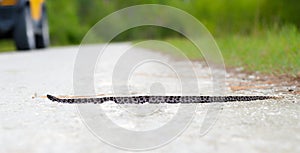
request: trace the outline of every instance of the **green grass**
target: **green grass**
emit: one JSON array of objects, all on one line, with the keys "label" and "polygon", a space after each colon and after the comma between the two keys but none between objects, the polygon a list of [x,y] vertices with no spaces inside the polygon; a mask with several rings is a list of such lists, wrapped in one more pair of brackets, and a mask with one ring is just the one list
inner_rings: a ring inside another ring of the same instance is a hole
[{"label": "green grass", "polygon": [[[235,35],[223,36],[215,38],[216,41],[220,49],[224,59],[226,67],[244,67],[248,71],[259,71],[265,73],[273,74],[277,75],[286,74],[293,76],[299,75],[300,71],[300,32],[293,26],[286,26],[280,29],[266,30],[255,34],[251,34],[246,36],[242,35]],[[185,55],[191,59],[195,60],[203,58],[196,47],[192,43],[186,39],[180,38],[172,39],[163,40],[178,47]],[[173,50],[169,49],[160,48],[162,51],[171,53],[177,55]],[[159,50],[153,45],[148,45],[143,47],[149,48],[155,50]]]},{"label": "green grass", "polygon": [[0,52],[5,52],[14,51],[15,49],[14,42],[11,40],[1,40],[0,43],[1,48],[0,46]]},{"label": "green grass", "polygon": [[[285,26],[279,29],[274,28],[267,30],[262,30],[248,35],[234,34],[225,35],[216,37],[215,39],[220,49],[227,67],[244,67],[245,70],[250,71],[260,71],[260,72],[279,75],[286,74],[293,76],[299,76],[300,72],[300,31],[294,26]],[[174,45],[184,53],[188,57],[193,60],[203,60],[203,57],[196,47],[188,40],[183,38],[172,38],[164,40],[164,41]],[[175,55],[179,55],[178,52],[174,52],[172,48],[155,45],[149,44],[144,44],[140,47],[143,47],[170,53]],[[13,41],[9,40],[0,40],[0,52],[15,50]]]}]

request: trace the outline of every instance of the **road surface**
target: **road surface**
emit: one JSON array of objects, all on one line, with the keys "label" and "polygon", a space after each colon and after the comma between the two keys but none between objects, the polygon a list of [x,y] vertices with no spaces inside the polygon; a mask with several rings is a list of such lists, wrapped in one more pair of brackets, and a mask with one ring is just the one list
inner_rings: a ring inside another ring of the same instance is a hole
[{"label": "road surface", "polygon": [[[41,51],[0,53],[0,89],[1,93],[0,100],[0,153],[54,153],[61,152],[76,153],[87,152],[91,153],[126,152],[133,152],[120,149],[99,140],[91,131],[84,122],[76,105],[53,103],[42,96],[47,94],[60,95],[73,95],[73,72],[78,46],[52,48]],[[278,87],[267,84],[270,88],[243,90],[232,92],[229,87],[226,94],[241,95],[279,95],[285,98],[278,100],[269,100],[250,102],[240,102],[224,104],[217,120],[206,134],[202,135],[200,131],[201,125],[205,117],[207,108],[210,104],[202,105],[197,108],[196,114],[191,123],[182,134],[176,137],[169,143],[158,148],[144,152],[179,153],[222,152],[284,152],[288,153],[300,152],[300,107],[299,95],[279,92],[289,87]],[[133,131],[156,129],[168,122],[170,117],[176,113],[178,106],[163,105],[159,106],[148,105],[147,107],[139,108],[120,106],[108,102],[103,107],[110,119],[119,126]],[[172,71],[157,63],[147,64],[139,67],[133,73],[130,82],[131,92],[139,94],[151,93],[158,94],[162,92],[175,94],[181,90],[175,82],[177,78]],[[120,58],[123,48],[129,48],[131,44],[122,43],[113,45],[108,48],[109,52],[95,69],[95,87],[96,93],[111,95],[112,77],[113,72],[110,61]],[[209,69],[200,62],[194,62],[192,64],[196,71],[201,94],[210,95],[211,82]],[[179,60],[160,53],[134,47],[131,52],[136,53],[136,57],[147,55],[158,57],[162,57],[167,61],[183,69],[188,69],[188,65]],[[244,80],[239,80],[239,77],[228,74],[227,82],[251,82],[252,76],[246,76]],[[102,45],[85,46],[91,49],[98,48]],[[138,113],[131,116],[126,111]],[[124,85],[122,81],[116,84]]]}]

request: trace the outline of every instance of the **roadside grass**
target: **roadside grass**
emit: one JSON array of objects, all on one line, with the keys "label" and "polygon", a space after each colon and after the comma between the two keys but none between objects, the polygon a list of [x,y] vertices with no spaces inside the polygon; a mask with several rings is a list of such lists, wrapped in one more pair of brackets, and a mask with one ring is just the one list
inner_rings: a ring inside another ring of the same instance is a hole
[{"label": "roadside grass", "polygon": [[0,43],[0,52],[7,52],[14,51],[15,50],[14,43],[13,41],[9,40],[1,40]]},{"label": "roadside grass", "polygon": [[[300,70],[300,33],[295,26],[286,26],[278,30],[278,29],[267,30],[252,34],[248,35],[233,35],[216,37],[215,39],[220,49],[224,59],[226,67],[242,67],[248,71],[257,71],[265,73],[278,75],[287,74],[294,77],[299,76]],[[175,46],[179,49],[188,57],[193,60],[204,59],[199,51],[191,42],[186,39],[182,38],[173,38],[164,40],[164,41],[169,43]],[[176,53],[172,50],[162,47],[158,48],[154,45],[147,45],[143,47],[155,50],[159,50],[173,54],[176,56],[179,53]]]},{"label": "roadside grass", "polygon": [[[248,35],[234,34],[217,36],[215,39],[220,49],[227,67],[243,67],[247,71],[259,71],[265,73],[278,75],[287,74],[296,77],[300,77],[300,31],[294,26],[285,26],[279,29],[278,28],[264,29]],[[204,60],[198,49],[188,40],[184,38],[170,38],[162,41],[172,44],[188,57],[193,60]],[[139,47],[148,48],[154,50],[170,53],[176,56],[181,56],[174,49],[153,44],[145,44]],[[9,40],[0,40],[0,52],[14,51],[15,49],[13,41]],[[133,41],[137,43],[142,41]]]}]

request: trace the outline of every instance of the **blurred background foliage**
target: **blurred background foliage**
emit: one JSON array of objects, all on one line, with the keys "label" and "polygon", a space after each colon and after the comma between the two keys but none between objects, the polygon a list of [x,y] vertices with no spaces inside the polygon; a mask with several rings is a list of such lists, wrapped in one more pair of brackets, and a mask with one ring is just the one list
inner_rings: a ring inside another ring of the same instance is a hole
[{"label": "blurred background foliage", "polygon": [[[215,37],[226,36],[234,34],[243,35],[257,35],[269,29],[273,31],[279,30],[283,27],[287,25],[298,28],[300,27],[300,0],[212,0],[129,0],[62,0],[48,0],[47,3],[50,28],[51,41],[52,45],[57,45],[78,44],[89,29],[91,27],[105,16],[115,11],[129,6],[141,4],[151,4],[151,3],[168,5],[176,7],[186,11],[194,16],[202,22],[210,31]],[[140,27],[128,31],[119,36],[115,41],[126,41],[140,39],[175,37],[181,36],[167,29],[151,27]],[[142,30],[145,32],[140,32]]]},{"label": "blurred background foliage", "polygon": [[[275,74],[287,74],[296,77],[300,80],[300,31],[300,0],[46,0],[47,5],[50,30],[51,45],[55,46],[79,44],[89,29],[104,17],[120,9],[134,5],[145,4],[160,4],[172,6],[183,10],[189,13],[201,21],[207,27],[214,37],[222,53],[225,63],[227,67],[242,67],[249,71],[257,71]],[[146,39],[156,39],[165,41],[177,47],[187,56],[191,59],[203,59],[202,55],[196,47],[188,40],[172,30],[166,28],[151,26],[142,26],[127,30],[113,39],[113,41],[131,41],[133,44]],[[0,52],[10,51],[14,51],[14,44],[12,40],[0,40]],[[165,50],[154,45],[144,47],[154,50],[163,51],[174,54],[174,50]],[[101,35],[94,34],[92,43],[101,43]],[[151,9],[148,13],[151,14]]]}]

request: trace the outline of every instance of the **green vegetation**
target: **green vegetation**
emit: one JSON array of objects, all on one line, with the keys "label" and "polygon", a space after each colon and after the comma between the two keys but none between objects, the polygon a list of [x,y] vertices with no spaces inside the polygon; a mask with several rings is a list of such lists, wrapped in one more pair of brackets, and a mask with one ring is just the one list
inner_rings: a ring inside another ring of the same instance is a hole
[{"label": "green vegetation", "polygon": [[[143,4],[160,4],[172,6],[186,11],[201,21],[210,31],[215,36],[226,36],[234,34],[247,35],[260,31],[268,30],[270,28],[274,28],[274,25],[279,27],[286,24],[293,24],[300,28],[300,15],[299,17],[300,4],[300,0],[214,0],[146,0],[125,0],[127,1],[118,0],[47,0],[48,14],[49,17],[50,31],[52,45],[59,45],[78,44],[84,36],[88,29],[104,17],[120,9],[134,5]],[[164,29],[157,30],[153,34],[153,29],[149,28],[145,31],[141,32],[128,32],[115,41],[126,41],[139,39],[160,38],[179,36],[168,32]]]},{"label": "green vegetation", "polygon": [[[96,23],[104,17],[120,9],[134,5],[143,4],[160,4],[172,6],[186,11],[201,21],[216,38],[217,43],[222,51],[227,66],[243,66],[253,70],[257,70],[265,72],[284,73],[288,73],[294,75],[299,72],[299,57],[300,47],[298,44],[299,40],[300,16],[299,17],[300,4],[300,0],[212,0],[127,0],[125,1],[119,0],[47,0],[47,5],[49,20],[51,42],[53,46],[75,44],[79,44],[87,31]],[[148,39],[162,39],[177,45],[192,59],[200,59],[201,55],[194,52],[195,48],[190,43],[178,34],[167,29],[154,27],[138,27],[123,33],[117,37],[114,41],[132,41]],[[3,51],[13,50],[13,43],[10,41],[4,41],[0,40],[0,52]]]},{"label": "green vegetation", "polygon": [[13,41],[9,40],[1,40],[0,43],[0,47],[1,45],[0,49],[0,53],[3,52],[13,51],[14,49],[14,45]]},{"label": "green vegetation", "polygon": [[289,74],[295,76],[300,73],[300,44],[299,46],[300,38],[300,34],[294,26],[288,26],[284,27],[278,31],[273,29],[271,30],[265,31],[257,35],[243,36],[230,36],[219,39],[217,41],[221,50],[227,66],[244,66],[248,70],[258,70],[258,71],[276,74]]},{"label": "green vegetation", "polygon": [[[222,0],[168,0],[127,0],[125,1],[119,0],[54,0],[47,0],[47,6],[49,19],[51,40],[52,45],[62,45],[77,44],[81,41],[88,29],[104,17],[120,9],[134,5],[145,4],[160,4],[172,6],[186,11],[201,21],[210,31],[215,36],[226,36],[234,34],[248,35],[254,32],[267,30],[274,27],[274,25],[281,27],[287,24],[292,24],[299,28],[300,26],[300,15],[299,17],[300,4],[300,0],[228,0],[230,1]],[[116,41],[123,41],[152,38],[175,37],[164,29],[154,31],[150,29],[139,33],[128,33]]]},{"label": "green vegetation", "polygon": [[[270,73],[278,75],[283,74],[288,74],[292,76],[296,76],[300,71],[300,48],[299,44],[300,40],[300,33],[295,26],[286,26],[280,29],[274,29],[266,31],[263,31],[258,34],[242,35],[231,35],[219,37],[216,37],[217,44],[218,44],[223,56],[225,63],[227,67],[243,67],[247,70],[254,71],[258,71],[266,73]],[[195,60],[198,59],[203,59],[199,51],[191,42],[186,39],[180,38],[174,39],[166,39],[165,41],[177,47],[188,57]],[[172,54],[175,52],[166,48],[153,45],[146,45],[142,47],[149,48],[155,50],[161,50]]]}]

